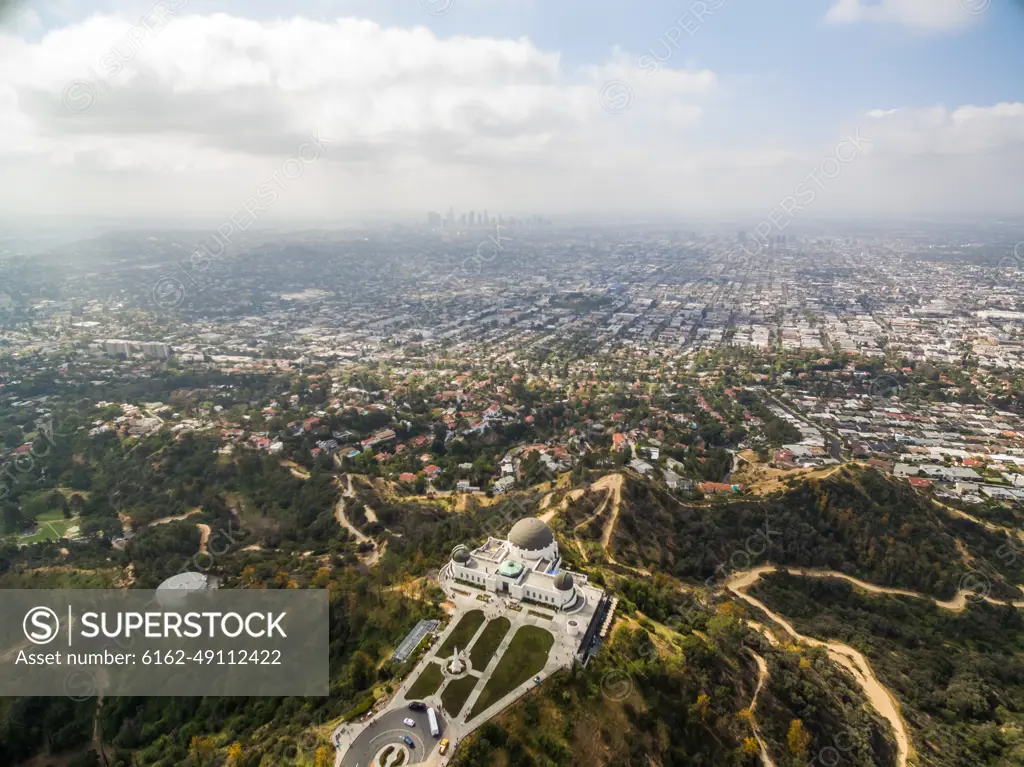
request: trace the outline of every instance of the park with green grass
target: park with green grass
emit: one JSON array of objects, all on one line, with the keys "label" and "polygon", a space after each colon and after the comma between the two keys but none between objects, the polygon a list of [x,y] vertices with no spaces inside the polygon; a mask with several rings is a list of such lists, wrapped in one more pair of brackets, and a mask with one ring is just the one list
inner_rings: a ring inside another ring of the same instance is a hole
[{"label": "park with green grass", "polygon": [[471,610],[463,616],[437,652],[437,656],[441,658],[449,658],[456,648],[465,649],[486,618],[482,610]]},{"label": "park with green grass", "polygon": [[406,697],[411,700],[420,700],[435,693],[440,687],[444,679],[444,675],[441,667],[435,663],[428,663],[417,679],[409,689]]},{"label": "park with green grass", "polygon": [[554,636],[547,629],[527,625],[519,628],[508,647],[500,658],[497,665],[476,701],[467,720],[471,720],[499,701],[522,684],[538,674],[545,666],[554,643]]},{"label": "park with green grass", "polygon": [[511,627],[511,621],[504,617],[499,617],[490,621],[472,646],[469,657],[474,670],[482,672],[497,650]]},{"label": "park with green grass", "polygon": [[31,535],[20,537],[17,542],[24,544],[35,543],[46,541],[56,541],[66,537],[73,537],[77,532],[80,521],[78,517],[66,518],[60,509],[51,509],[40,514],[35,520],[38,526],[37,531]]},{"label": "park with green grass", "polygon": [[468,675],[461,678],[450,681],[441,694],[441,698],[445,711],[451,716],[458,716],[479,680],[476,676]]}]

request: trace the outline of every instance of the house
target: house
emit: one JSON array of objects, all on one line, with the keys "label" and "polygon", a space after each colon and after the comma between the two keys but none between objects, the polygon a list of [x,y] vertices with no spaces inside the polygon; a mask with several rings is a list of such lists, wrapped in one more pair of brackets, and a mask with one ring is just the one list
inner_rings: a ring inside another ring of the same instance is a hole
[{"label": "house", "polygon": [[654,467],[650,464],[640,459],[633,459],[629,464],[630,468],[642,475],[647,475],[652,472]]},{"label": "house", "polygon": [[794,463],[795,456],[794,456],[793,452],[787,449],[779,449],[775,451],[773,458],[776,463],[785,463],[789,464]]},{"label": "house", "polygon": [[887,474],[892,473],[893,467],[893,463],[891,462],[876,458],[870,458],[866,461],[868,465],[881,471]]},{"label": "house", "polygon": [[495,494],[501,494],[509,491],[515,486],[515,479],[511,476],[505,476],[494,482],[493,489]]},{"label": "house", "polygon": [[408,472],[404,472],[399,475],[399,481],[404,482],[415,482],[416,478],[415,474]]},{"label": "house", "polygon": [[393,440],[396,435],[395,431],[391,429],[386,429],[376,433],[366,440],[363,440],[362,445],[364,449]]},{"label": "house", "polygon": [[908,481],[912,487],[923,488],[932,486],[932,480],[918,477],[909,477]]},{"label": "house", "polygon": [[667,469],[662,471],[667,485],[671,489],[675,490],[677,489],[685,491],[692,489],[692,481],[685,479],[681,477],[670,469]]},{"label": "house", "polygon": [[442,469],[436,465],[430,463],[424,470],[428,477],[437,477],[442,473]]},{"label": "house", "polygon": [[972,469],[968,468],[936,466],[924,466],[920,470],[930,477],[950,481],[963,480],[976,481],[981,479],[980,475]]}]

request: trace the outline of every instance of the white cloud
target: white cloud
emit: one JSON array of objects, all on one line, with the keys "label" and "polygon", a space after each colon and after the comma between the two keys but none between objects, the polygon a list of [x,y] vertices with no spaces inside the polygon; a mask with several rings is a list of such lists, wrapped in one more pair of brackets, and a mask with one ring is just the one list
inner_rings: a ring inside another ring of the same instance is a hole
[{"label": "white cloud", "polygon": [[[138,17],[95,16],[35,38],[0,33],[0,210],[17,214],[44,211],[112,215],[217,215],[234,210],[316,130],[335,142],[274,207],[275,216],[338,215],[348,211],[404,211],[463,206],[515,212],[646,211],[768,208],[825,158],[852,127],[808,145],[768,136],[752,145],[717,145],[711,129],[703,142],[696,137],[710,119],[733,119],[720,113],[724,82],[707,68],[640,70],[635,55],[616,49],[602,62],[573,69],[558,52],[540,49],[531,40],[468,36],[440,38],[424,27],[388,27],[353,17],[326,23],[299,17],[270,22],[216,14],[173,17],[157,32],[132,28]],[[929,204],[956,205],[968,181],[980,187],[972,199],[1011,205],[1024,135],[1022,104],[872,112],[860,124],[874,144],[821,197],[817,210],[904,206],[915,200],[913,184],[928,178]],[[625,83],[624,101],[601,101],[608,82]],[[989,178],[956,164],[981,157],[991,164]]]},{"label": "white cloud", "polygon": [[876,110],[869,113],[863,127],[865,135],[871,136],[877,150],[890,154],[919,155],[966,155],[993,154],[1024,147],[1024,103],[1000,103],[987,107],[967,105],[954,109],[938,106],[929,108]]},{"label": "white cloud", "polygon": [[[287,153],[297,138],[319,126],[344,150],[437,153],[453,161],[469,157],[486,160],[489,146],[496,152],[537,150],[555,141],[580,138],[603,115],[597,92],[614,67],[594,67],[580,73],[565,72],[558,54],[541,51],[528,41],[465,37],[442,40],[425,28],[387,29],[367,20],[343,19],[331,24],[296,18],[273,24],[219,15],[173,19],[158,34],[127,35],[131,21],[103,16],[48,34],[36,44],[6,37],[0,46],[0,85],[17,93],[20,113],[34,124],[37,151],[83,146],[92,151],[94,138],[144,137],[156,148],[218,147],[226,153]],[[714,73],[667,70],[651,84],[650,112],[657,102],[693,121],[700,117],[695,100],[715,89]],[[23,119],[17,127],[19,140],[29,139]]]},{"label": "white cloud", "polygon": [[836,0],[826,14],[826,20],[837,24],[861,22],[893,23],[924,30],[945,30],[970,26],[988,7],[992,0],[874,0]]}]

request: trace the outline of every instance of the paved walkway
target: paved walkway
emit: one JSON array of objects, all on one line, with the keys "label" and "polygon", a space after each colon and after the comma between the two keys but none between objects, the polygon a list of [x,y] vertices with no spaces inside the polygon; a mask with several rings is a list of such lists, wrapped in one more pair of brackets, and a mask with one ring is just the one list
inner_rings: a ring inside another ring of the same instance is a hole
[{"label": "paved walkway", "polygon": [[343,725],[335,731],[334,738],[337,749],[335,767],[351,767],[344,758],[351,745],[364,729],[398,709],[406,709],[412,700],[406,697],[408,689],[419,677],[428,663],[437,663],[444,668],[451,657],[440,658],[437,653],[464,615],[472,610],[483,610],[485,620],[465,647],[458,648],[467,660],[472,649],[491,619],[507,617],[512,625],[484,670],[470,668],[470,672],[481,677],[457,716],[450,716],[444,710],[440,697],[452,679],[447,675],[436,693],[421,699],[429,706],[436,708],[449,722],[443,736],[451,741],[447,755],[441,756],[434,747],[422,764],[437,767],[448,763],[460,741],[538,685],[532,678],[515,689],[470,721],[466,720],[480,694],[518,629],[526,625],[539,626],[550,630],[555,639],[545,666],[537,676],[543,681],[555,672],[572,666],[580,637],[570,635],[563,624],[567,617],[563,613],[550,620],[529,614],[530,606],[524,604],[519,611],[508,609],[500,596],[490,593],[490,603],[476,599],[478,592],[471,588],[458,588],[471,594],[467,597],[454,591],[454,584],[447,580],[442,569],[440,583],[457,609],[449,624],[409,675],[389,703],[367,721]]}]

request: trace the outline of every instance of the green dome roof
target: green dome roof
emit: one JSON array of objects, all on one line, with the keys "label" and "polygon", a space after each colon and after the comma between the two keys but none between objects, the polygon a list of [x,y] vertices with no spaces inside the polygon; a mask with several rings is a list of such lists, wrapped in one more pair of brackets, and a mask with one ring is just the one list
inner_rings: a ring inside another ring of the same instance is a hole
[{"label": "green dome roof", "polygon": [[499,568],[500,575],[513,578],[518,577],[523,572],[524,568],[522,564],[515,561],[509,560],[502,563]]}]

